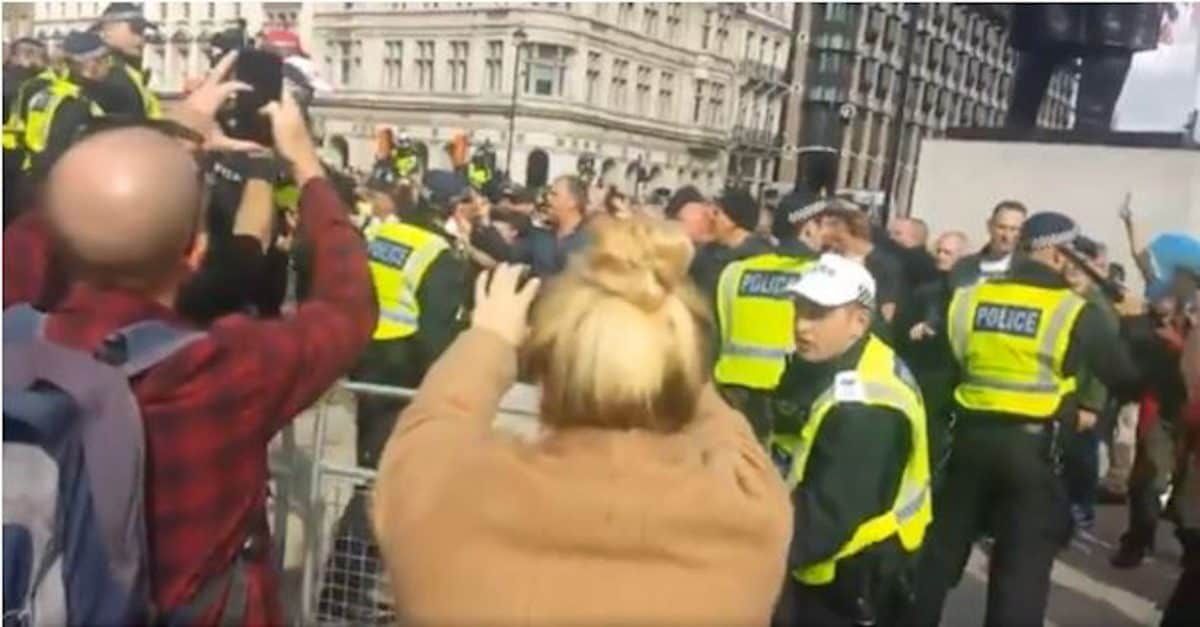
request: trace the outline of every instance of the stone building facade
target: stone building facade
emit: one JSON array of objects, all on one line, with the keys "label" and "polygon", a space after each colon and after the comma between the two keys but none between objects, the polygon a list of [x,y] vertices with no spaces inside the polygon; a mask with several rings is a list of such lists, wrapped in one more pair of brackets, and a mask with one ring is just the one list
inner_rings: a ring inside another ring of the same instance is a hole
[{"label": "stone building facade", "polygon": [[[802,178],[833,182],[835,188],[884,192],[892,153],[897,155],[892,196],[895,208],[905,214],[912,191],[921,138],[942,136],[949,127],[1002,125],[1012,89],[1015,58],[1002,23],[961,4],[819,3],[803,5],[794,52],[798,78],[803,90],[796,107],[790,107],[780,180],[790,182]],[[1055,74],[1042,108],[1038,125],[1052,129],[1072,126],[1078,77],[1065,69]],[[904,107],[902,132],[895,132],[900,104]]]}]

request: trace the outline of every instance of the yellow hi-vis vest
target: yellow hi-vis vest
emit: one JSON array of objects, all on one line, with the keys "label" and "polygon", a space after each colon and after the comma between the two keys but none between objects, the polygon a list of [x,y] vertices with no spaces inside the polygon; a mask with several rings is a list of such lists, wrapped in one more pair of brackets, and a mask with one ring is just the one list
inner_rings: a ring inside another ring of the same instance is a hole
[{"label": "yellow hi-vis vest", "polygon": [[369,265],[380,308],[380,316],[373,335],[373,340],[387,340],[407,338],[417,333],[419,329],[420,304],[417,300],[417,292],[426,272],[441,252],[450,248],[445,239],[428,231],[412,225],[397,222],[382,224],[368,243]]},{"label": "yellow hi-vis vest", "polygon": [[[29,170],[33,164],[33,156],[41,153],[46,149],[55,115],[62,104],[69,99],[82,98],[81,89],[78,85],[64,80],[60,80],[52,83],[33,96],[30,101],[23,136],[23,142],[26,154],[22,169]],[[98,116],[104,114],[96,103],[89,100],[88,104],[92,114]]]},{"label": "yellow hi-vis vest", "polygon": [[399,177],[410,177],[417,170],[418,162],[417,154],[398,154],[393,161],[393,165]]},{"label": "yellow hi-vis vest", "polygon": [[[814,401],[792,454],[791,470],[786,480],[792,490],[803,483],[810,452],[826,415],[840,403],[859,403],[896,409],[908,419],[911,445],[898,492],[890,509],[860,524],[846,543],[831,558],[792,571],[796,580],[806,585],[826,585],[834,580],[838,561],[858,554],[872,546],[895,536],[906,551],[914,554],[921,546],[928,526],[932,520],[929,457],[925,411],[922,398],[911,373],[887,345],[872,334],[854,370],[839,371],[830,387]],[[845,451],[840,454],[853,455],[855,451]]]},{"label": "yellow hi-vis vest", "polygon": [[161,106],[159,100],[152,90],[148,89],[144,73],[140,70],[127,63],[122,64],[122,65],[138,92],[143,105],[144,112],[147,119],[158,119],[162,117]]},{"label": "yellow hi-vis vest", "polygon": [[51,68],[47,68],[24,82],[20,85],[8,117],[5,121],[3,127],[3,150],[16,150],[22,147],[25,124],[26,109],[25,104],[31,94],[31,90],[39,90],[64,79]]},{"label": "yellow hi-vis vest", "polygon": [[714,379],[720,384],[737,385],[760,390],[770,390],[775,388],[784,371],[786,357],[794,351],[794,305],[786,290],[813,261],[808,259],[769,253],[730,263],[720,274],[717,291],[717,314],[721,341],[720,354],[715,367]]},{"label": "yellow hi-vis vest", "polygon": [[472,161],[468,166],[467,176],[470,186],[476,189],[480,189],[489,182],[492,176],[490,169],[484,165],[477,165]]},{"label": "yellow hi-vis vest", "polygon": [[993,280],[956,291],[948,312],[948,335],[951,347],[962,368],[963,376],[955,391],[955,400],[966,409],[1016,415],[1022,418],[1048,419],[1054,416],[1063,398],[1075,390],[1076,380],[1063,374],[1063,364],[1074,324],[1087,301],[1065,288],[1044,288],[1002,280]]}]

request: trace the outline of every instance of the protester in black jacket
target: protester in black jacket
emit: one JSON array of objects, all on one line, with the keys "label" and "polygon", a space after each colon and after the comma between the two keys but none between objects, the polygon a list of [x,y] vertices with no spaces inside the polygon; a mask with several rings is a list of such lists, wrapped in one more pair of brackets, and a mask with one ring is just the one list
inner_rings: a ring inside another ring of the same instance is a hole
[{"label": "protester in black jacket", "polygon": [[773,251],[773,244],[753,231],[758,227],[760,215],[758,204],[746,190],[730,188],[714,201],[716,210],[714,214],[714,241],[699,249],[693,262],[692,275],[698,286],[711,300],[715,293],[721,273],[729,263]]}]

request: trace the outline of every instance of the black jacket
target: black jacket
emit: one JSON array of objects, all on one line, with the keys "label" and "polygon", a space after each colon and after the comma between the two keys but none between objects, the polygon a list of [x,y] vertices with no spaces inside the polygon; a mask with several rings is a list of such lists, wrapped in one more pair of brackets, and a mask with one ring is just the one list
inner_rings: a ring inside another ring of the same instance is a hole
[{"label": "black jacket", "polygon": [[108,116],[140,120],[146,118],[145,104],[140,91],[125,66],[140,67],[141,59],[132,59],[114,50],[112,68],[108,75],[95,91],[95,98]]},{"label": "black jacket", "polygon": [[[1063,366],[1064,375],[1076,376],[1084,366],[1109,388],[1110,392],[1123,399],[1133,399],[1141,385],[1141,374],[1132,357],[1127,341],[1132,331],[1129,320],[1122,320],[1120,335],[1115,334],[1104,313],[1092,303],[1086,303],[1072,328]],[[1069,289],[1061,275],[1039,263],[1025,259],[1014,259],[1008,278],[996,280],[1039,287]],[[1073,425],[1077,417],[1078,405],[1073,395],[1069,395],[1054,414],[1067,425]],[[988,412],[974,412],[959,408],[962,415],[974,418],[993,418],[1013,422],[1011,416],[995,416]],[[947,331],[943,328],[938,331],[943,334]]]},{"label": "black jacket", "polygon": [[774,248],[769,241],[756,234],[752,234],[737,247],[728,247],[715,242],[704,245],[697,251],[690,268],[689,273],[698,287],[711,299],[715,295],[720,276],[725,267],[735,261],[758,255],[772,252]]},{"label": "black jacket", "polygon": [[[792,494],[794,509],[794,533],[788,556],[788,571],[830,558],[851,536],[858,525],[890,508],[897,494],[911,446],[911,436],[907,418],[896,410],[857,403],[841,403],[829,411],[813,444],[803,482]],[[838,359],[817,365],[796,359],[790,361],[769,405],[775,433],[799,433],[816,398],[831,385],[837,372],[854,369],[867,342],[864,338]],[[902,551],[894,538],[839,563],[837,577],[831,585],[822,587],[830,606],[850,613],[853,600],[863,593],[863,587],[868,579],[893,572],[902,564]]]}]

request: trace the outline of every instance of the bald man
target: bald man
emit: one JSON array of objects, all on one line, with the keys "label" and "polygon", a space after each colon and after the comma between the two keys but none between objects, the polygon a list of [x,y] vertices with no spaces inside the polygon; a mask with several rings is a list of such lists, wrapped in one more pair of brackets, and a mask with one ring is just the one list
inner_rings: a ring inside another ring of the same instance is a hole
[{"label": "bald man", "polygon": [[[267,322],[239,314],[220,317],[198,338],[131,383],[145,423],[147,529],[152,548],[151,578],[154,605],[179,624],[283,624],[284,617],[273,567],[268,559],[270,540],[265,514],[267,442],[349,370],[369,340],[378,313],[370,283],[364,246],[331,184],[326,180],[297,106],[285,95],[282,103],[269,105],[276,150],[287,160],[300,187],[300,226],[310,238],[314,249],[312,294],[293,316]],[[191,152],[176,139],[143,127],[102,131],[78,142],[54,166],[39,224],[44,224],[42,252],[6,269],[27,292],[5,290],[5,302],[36,297],[40,289],[25,275],[44,276],[52,253],[62,258],[73,282],[47,318],[44,333],[50,340],[91,354],[116,330],[151,319],[182,329],[190,328],[173,306],[181,287],[198,267],[206,247],[203,225],[204,185]],[[227,94],[209,92],[204,113],[211,116]],[[39,230],[31,225],[21,237],[28,242]]]},{"label": "bald man", "polygon": [[935,241],[933,253],[937,270],[943,273],[948,273],[965,254],[969,244],[968,236],[960,231],[949,231],[941,234]]},{"label": "bald man", "polygon": [[928,235],[928,228],[923,220],[904,217],[898,217],[891,220],[888,229],[889,237],[902,247],[907,248],[923,247],[927,245]]}]

